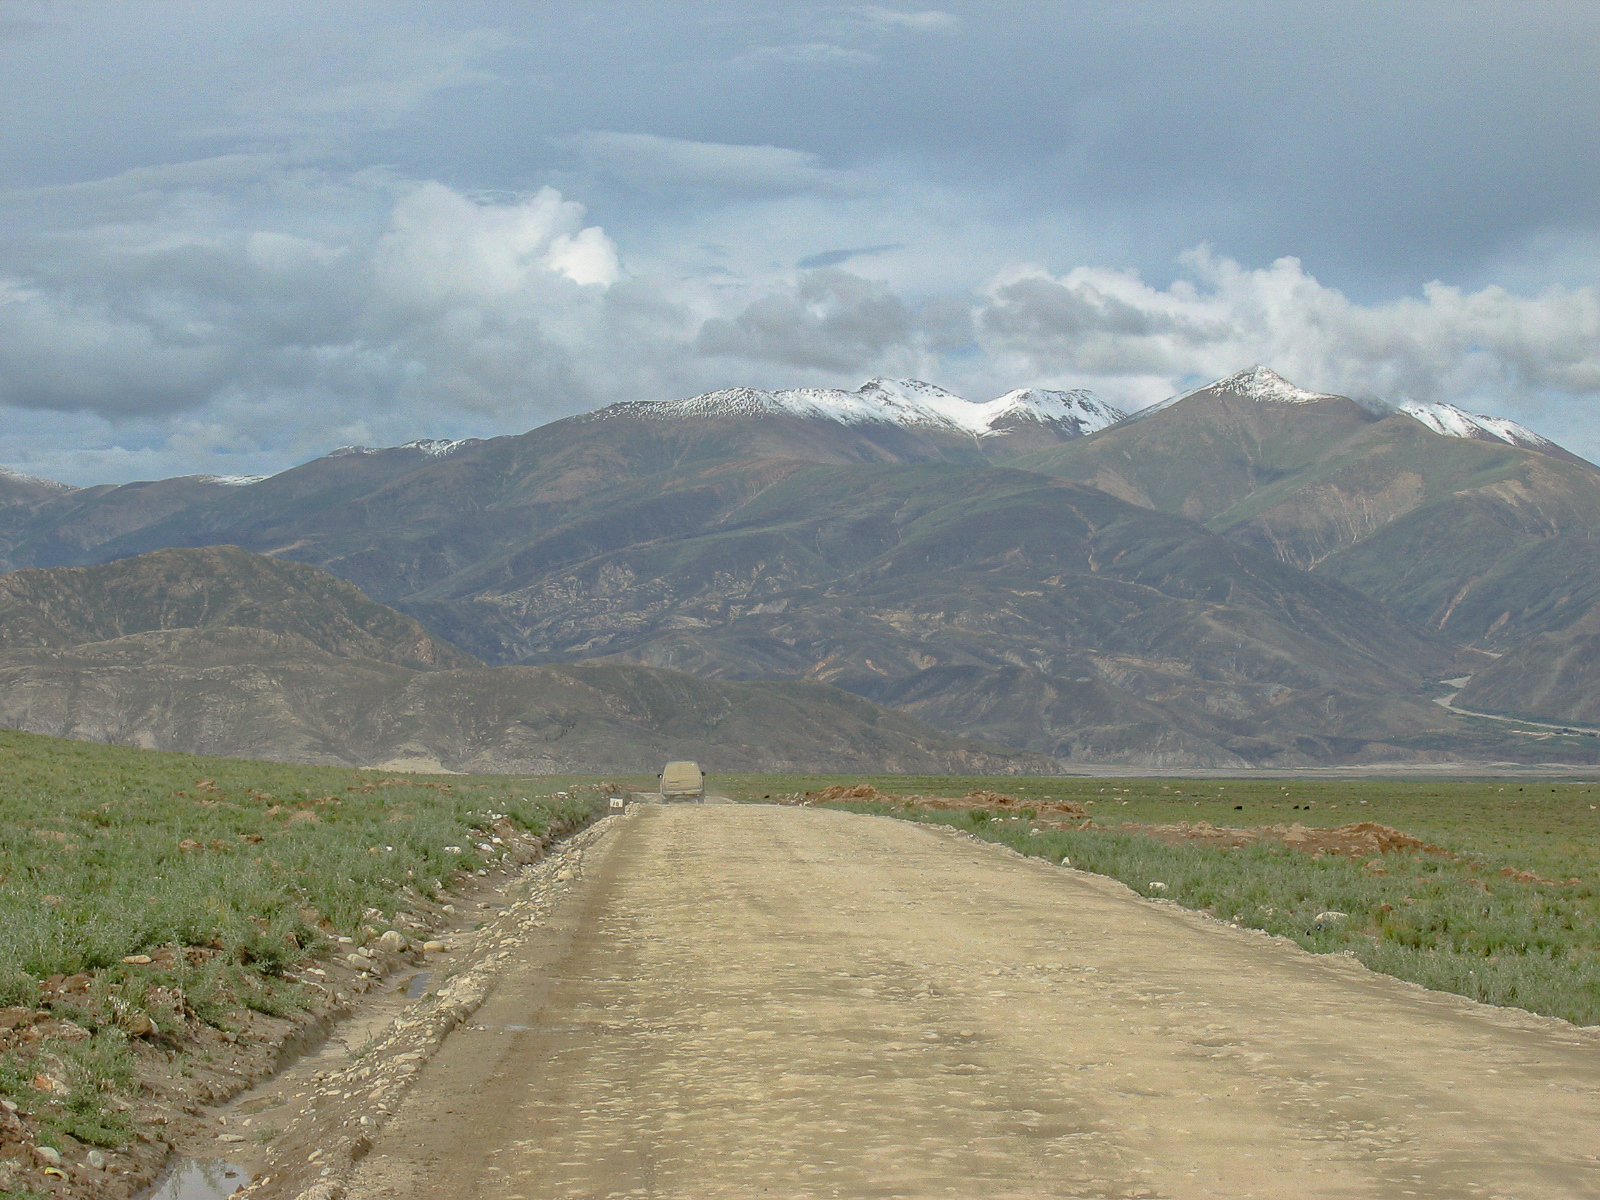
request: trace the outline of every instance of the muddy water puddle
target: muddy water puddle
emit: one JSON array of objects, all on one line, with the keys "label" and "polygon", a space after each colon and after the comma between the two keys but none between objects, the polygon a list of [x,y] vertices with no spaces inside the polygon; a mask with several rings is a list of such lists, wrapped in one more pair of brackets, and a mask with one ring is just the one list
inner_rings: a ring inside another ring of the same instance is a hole
[{"label": "muddy water puddle", "polygon": [[355,1001],[351,1013],[332,1027],[320,1044],[311,1045],[273,1075],[234,1097],[232,1101],[203,1112],[204,1128],[180,1139],[161,1176],[138,1200],[213,1200],[230,1196],[267,1171],[281,1133],[313,1109],[328,1080],[363,1057],[400,1015],[452,974],[451,966],[471,954],[477,930],[491,924],[524,892],[525,875],[490,884],[492,890],[454,900],[447,925],[429,934],[446,944],[444,951],[432,951],[412,969],[397,971]]},{"label": "muddy water puddle", "polygon": [[207,1200],[227,1196],[264,1169],[277,1135],[309,1107],[323,1080],[357,1060],[409,1005],[425,994],[436,972],[426,969],[391,976],[382,991],[368,994],[353,1015],[336,1025],[325,1040],[279,1072],[214,1111],[215,1151],[228,1160],[204,1158],[207,1147],[195,1143],[177,1147],[193,1157],[175,1158],[169,1172],[172,1187],[191,1190],[150,1191],[147,1200]]},{"label": "muddy water puddle", "polygon": [[148,1190],[142,1193],[137,1200],[216,1200],[233,1195],[251,1181],[252,1175],[242,1167],[224,1160],[182,1157],[169,1164]]}]

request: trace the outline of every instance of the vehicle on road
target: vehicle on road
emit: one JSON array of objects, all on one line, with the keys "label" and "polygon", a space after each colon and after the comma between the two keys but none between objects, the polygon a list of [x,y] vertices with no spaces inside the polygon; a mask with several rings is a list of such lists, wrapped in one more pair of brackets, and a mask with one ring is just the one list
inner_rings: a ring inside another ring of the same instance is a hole
[{"label": "vehicle on road", "polygon": [[659,777],[660,783],[659,790],[663,800],[687,800],[705,802],[705,776],[697,762],[684,760],[667,763]]}]

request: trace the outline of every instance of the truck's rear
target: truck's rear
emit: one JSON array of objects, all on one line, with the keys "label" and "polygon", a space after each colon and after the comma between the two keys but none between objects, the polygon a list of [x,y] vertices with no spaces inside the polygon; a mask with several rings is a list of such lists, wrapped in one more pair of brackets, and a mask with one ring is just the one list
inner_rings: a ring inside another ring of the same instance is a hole
[{"label": "truck's rear", "polygon": [[661,773],[659,790],[663,800],[689,800],[703,802],[705,795],[705,777],[696,761],[670,761]]}]

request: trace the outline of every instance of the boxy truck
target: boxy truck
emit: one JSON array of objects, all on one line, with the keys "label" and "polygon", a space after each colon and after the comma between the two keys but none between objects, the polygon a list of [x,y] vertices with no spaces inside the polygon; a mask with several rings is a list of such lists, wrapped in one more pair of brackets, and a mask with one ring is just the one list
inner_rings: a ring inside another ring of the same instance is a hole
[{"label": "boxy truck", "polygon": [[691,800],[704,803],[705,794],[705,777],[696,761],[684,761],[668,762],[659,777],[660,785],[659,790],[663,800]]}]

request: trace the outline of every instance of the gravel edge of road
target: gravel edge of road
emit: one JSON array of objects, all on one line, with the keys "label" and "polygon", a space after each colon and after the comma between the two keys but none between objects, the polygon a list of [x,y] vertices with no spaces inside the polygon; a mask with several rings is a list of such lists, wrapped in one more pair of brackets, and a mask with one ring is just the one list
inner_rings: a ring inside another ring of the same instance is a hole
[{"label": "gravel edge of road", "polygon": [[282,1130],[266,1171],[234,1195],[243,1200],[339,1200],[350,1172],[371,1147],[373,1138],[394,1113],[416,1076],[449,1034],[474,1014],[493,988],[513,946],[544,922],[554,908],[557,893],[577,880],[584,852],[609,833],[615,819],[607,815],[553,849],[507,884],[507,894],[525,893],[476,934],[475,944],[462,955],[464,964],[445,985],[395,1018],[386,1034],[366,1048],[357,1061],[323,1081],[311,1111]]}]

